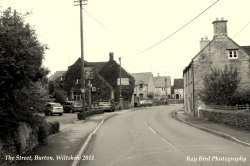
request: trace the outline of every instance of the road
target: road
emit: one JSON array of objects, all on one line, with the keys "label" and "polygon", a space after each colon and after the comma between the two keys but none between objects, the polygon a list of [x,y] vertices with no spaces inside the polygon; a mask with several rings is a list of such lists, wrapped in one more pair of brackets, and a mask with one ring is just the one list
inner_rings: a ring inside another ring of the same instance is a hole
[{"label": "road", "polygon": [[180,105],[172,105],[168,106],[160,106],[143,108],[123,114],[118,115],[111,118],[104,123],[96,134],[92,142],[85,153],[83,154],[85,157],[92,156],[89,161],[81,161],[81,166],[164,166],[168,166],[211,165],[221,166],[228,165],[250,165],[250,148],[248,148],[225,139],[200,130],[187,125],[172,118],[170,114],[172,110],[180,109]]}]

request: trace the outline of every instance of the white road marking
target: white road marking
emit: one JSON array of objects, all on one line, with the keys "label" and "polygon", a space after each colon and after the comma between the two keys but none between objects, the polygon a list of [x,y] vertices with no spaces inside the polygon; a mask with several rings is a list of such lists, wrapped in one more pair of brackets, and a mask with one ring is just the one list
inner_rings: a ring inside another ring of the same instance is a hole
[{"label": "white road marking", "polygon": [[155,134],[159,136],[159,138],[160,136],[162,140],[169,145],[175,150],[179,152],[184,153],[182,152],[178,149],[172,144],[168,141],[166,140],[168,139],[166,139],[158,133],[157,134],[157,130],[156,132],[150,125],[149,127],[149,124],[145,121],[146,126]]},{"label": "white road marking", "polygon": [[[94,134],[96,134],[96,133],[99,128],[107,118],[110,118],[108,117],[107,117],[103,119],[91,134],[88,135],[87,139],[81,148],[76,157],[82,158],[81,157],[82,153],[83,153],[90,141]],[[77,166],[79,162],[79,160],[74,160],[72,164],[72,166]]]}]

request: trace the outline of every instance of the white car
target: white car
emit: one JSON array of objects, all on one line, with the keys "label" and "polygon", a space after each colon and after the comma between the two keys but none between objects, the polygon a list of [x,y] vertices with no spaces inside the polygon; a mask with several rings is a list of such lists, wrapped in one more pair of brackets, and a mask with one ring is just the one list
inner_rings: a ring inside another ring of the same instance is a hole
[{"label": "white car", "polygon": [[45,111],[44,109],[45,116],[50,116],[54,114],[59,114],[59,116],[62,116],[63,114],[63,106],[59,103],[50,102],[46,104],[45,107]]}]

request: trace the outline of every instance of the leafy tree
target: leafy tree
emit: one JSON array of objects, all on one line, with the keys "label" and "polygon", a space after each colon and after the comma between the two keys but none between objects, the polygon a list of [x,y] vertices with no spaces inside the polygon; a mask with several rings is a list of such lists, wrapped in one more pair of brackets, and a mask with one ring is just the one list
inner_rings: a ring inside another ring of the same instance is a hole
[{"label": "leafy tree", "polygon": [[25,121],[33,123],[36,118],[34,114],[34,111],[42,110],[42,106],[46,99],[47,94],[45,85],[47,81],[46,76],[48,74],[48,70],[42,67],[42,60],[47,47],[39,42],[35,33],[35,30],[28,24],[24,20],[28,13],[24,15],[12,10],[10,7],[0,14],[0,92],[0,130],[3,134],[8,129],[15,129],[20,121]]},{"label": "leafy tree", "polygon": [[149,92],[148,94],[148,98],[152,100],[154,97],[154,93],[153,92]]},{"label": "leafy tree", "polygon": [[66,101],[66,97],[67,93],[63,90],[55,90],[54,97],[56,102],[62,103]]},{"label": "leafy tree", "polygon": [[211,74],[209,74],[205,76],[203,81],[204,85],[204,89],[201,90],[199,94],[200,98],[205,104],[210,105],[228,105],[237,88],[240,81],[240,79],[238,75],[237,69],[233,69],[231,66],[229,70],[227,66],[225,66],[224,70],[214,69],[211,70]]}]

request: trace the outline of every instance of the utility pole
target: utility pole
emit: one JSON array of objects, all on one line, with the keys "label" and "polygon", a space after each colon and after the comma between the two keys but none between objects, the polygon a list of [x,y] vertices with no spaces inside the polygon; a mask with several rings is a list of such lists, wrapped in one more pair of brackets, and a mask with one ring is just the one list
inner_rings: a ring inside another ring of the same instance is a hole
[{"label": "utility pole", "polygon": [[85,110],[85,91],[86,93],[85,86],[85,81],[84,64],[84,49],[83,32],[83,17],[82,13],[83,7],[81,6],[86,5],[87,5],[87,0],[80,0],[76,1],[73,1],[76,3],[80,3],[74,6],[80,6],[80,31],[81,47],[81,88],[82,104],[82,119],[80,120],[84,120],[86,119]]},{"label": "utility pole", "polygon": [[119,71],[119,79],[120,77],[119,82],[120,82],[119,86],[120,84],[119,89],[119,94],[120,92],[119,98],[120,104],[119,109],[121,109],[122,101],[122,94],[121,81],[121,57],[119,57],[120,70]]}]

